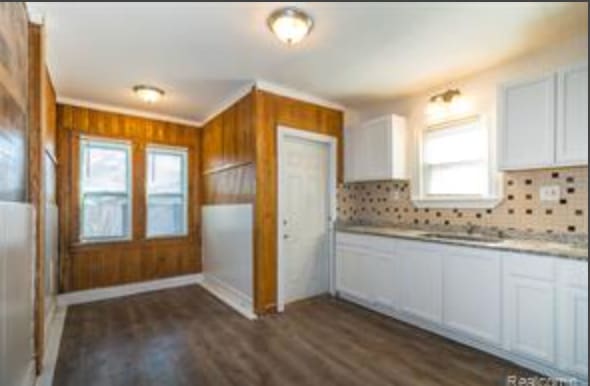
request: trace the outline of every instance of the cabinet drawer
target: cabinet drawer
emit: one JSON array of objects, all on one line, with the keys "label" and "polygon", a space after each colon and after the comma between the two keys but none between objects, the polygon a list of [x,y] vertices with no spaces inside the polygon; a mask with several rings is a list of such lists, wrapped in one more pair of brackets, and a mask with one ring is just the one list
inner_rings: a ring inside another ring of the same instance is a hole
[{"label": "cabinet drawer", "polygon": [[539,279],[551,281],[555,280],[555,259],[550,257],[543,257],[510,253],[506,255],[505,262],[505,272],[511,276],[518,276],[528,278]]},{"label": "cabinet drawer", "polygon": [[336,241],[337,246],[351,246],[379,252],[388,253],[393,251],[396,240],[387,237],[370,235],[346,233],[347,232],[337,232]]}]

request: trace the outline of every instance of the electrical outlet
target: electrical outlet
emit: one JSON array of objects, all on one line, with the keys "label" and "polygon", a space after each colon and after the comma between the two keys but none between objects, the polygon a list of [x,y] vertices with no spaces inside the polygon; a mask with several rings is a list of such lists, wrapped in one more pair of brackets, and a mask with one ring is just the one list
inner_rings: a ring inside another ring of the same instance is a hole
[{"label": "electrical outlet", "polygon": [[559,201],[560,199],[560,187],[557,185],[552,185],[548,186],[544,186],[540,187],[539,192],[541,202],[542,201]]}]

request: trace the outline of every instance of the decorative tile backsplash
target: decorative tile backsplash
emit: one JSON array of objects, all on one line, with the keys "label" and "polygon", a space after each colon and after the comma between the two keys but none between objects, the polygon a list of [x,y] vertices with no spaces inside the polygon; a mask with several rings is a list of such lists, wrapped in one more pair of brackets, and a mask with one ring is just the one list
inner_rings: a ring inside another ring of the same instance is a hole
[{"label": "decorative tile backsplash", "polygon": [[[519,171],[504,173],[504,197],[501,203],[493,209],[425,208],[415,208],[411,201],[411,187],[409,181],[390,181],[351,183],[340,185],[338,195],[338,206],[339,220],[343,222],[412,226],[443,226],[452,227],[472,225],[484,229],[523,232],[530,234],[551,234],[588,235],[588,167],[572,167],[566,168]],[[555,185],[560,187],[560,200],[556,202],[540,201],[539,187]]]}]

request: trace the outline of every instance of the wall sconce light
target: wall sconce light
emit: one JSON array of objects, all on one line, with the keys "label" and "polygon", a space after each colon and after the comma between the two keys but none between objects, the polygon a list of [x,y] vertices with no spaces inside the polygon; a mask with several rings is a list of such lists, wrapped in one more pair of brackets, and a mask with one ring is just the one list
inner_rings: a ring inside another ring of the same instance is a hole
[{"label": "wall sconce light", "polygon": [[469,105],[461,93],[459,89],[450,89],[442,93],[437,94],[431,97],[427,107],[426,114],[434,118],[441,118],[450,115],[459,115],[465,113],[469,110]]}]

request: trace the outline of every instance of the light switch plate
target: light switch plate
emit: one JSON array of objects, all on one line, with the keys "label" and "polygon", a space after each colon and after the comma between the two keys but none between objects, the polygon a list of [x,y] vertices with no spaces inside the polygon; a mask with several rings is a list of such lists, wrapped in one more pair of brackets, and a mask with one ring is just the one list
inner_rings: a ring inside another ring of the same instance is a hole
[{"label": "light switch plate", "polygon": [[541,186],[539,190],[540,200],[543,201],[559,201],[560,199],[560,186],[556,185],[549,185],[547,186]]}]

